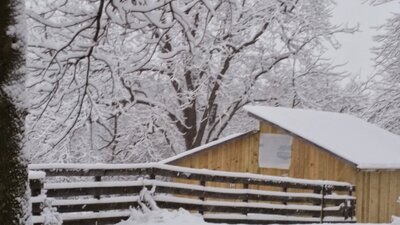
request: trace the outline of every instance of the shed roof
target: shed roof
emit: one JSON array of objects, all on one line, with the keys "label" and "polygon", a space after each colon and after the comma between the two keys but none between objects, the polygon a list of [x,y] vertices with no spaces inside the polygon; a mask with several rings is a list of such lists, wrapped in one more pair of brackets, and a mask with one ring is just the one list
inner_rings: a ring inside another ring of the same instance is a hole
[{"label": "shed roof", "polygon": [[276,125],[342,158],[355,164],[359,169],[400,169],[400,136],[391,133],[377,126],[350,115],[341,113],[317,111],[313,110],[258,106],[245,106],[245,109],[251,114],[261,119]]}]

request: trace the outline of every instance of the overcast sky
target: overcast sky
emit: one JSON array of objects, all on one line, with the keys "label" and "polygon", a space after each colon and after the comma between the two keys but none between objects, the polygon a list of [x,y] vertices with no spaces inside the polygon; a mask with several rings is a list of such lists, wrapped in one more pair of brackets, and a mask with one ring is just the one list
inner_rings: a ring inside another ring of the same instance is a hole
[{"label": "overcast sky", "polygon": [[335,24],[343,24],[347,23],[351,26],[355,26],[359,24],[360,32],[350,35],[338,35],[338,40],[343,46],[338,50],[331,50],[328,52],[328,56],[334,59],[335,63],[347,63],[344,69],[356,75],[361,74],[363,78],[371,75],[374,71],[373,63],[372,59],[374,55],[370,52],[370,48],[377,44],[373,40],[373,36],[378,32],[373,28],[384,23],[386,19],[390,17],[395,12],[400,13],[400,1],[393,1],[393,2],[378,6],[372,6],[367,3],[362,3],[366,0],[336,0],[337,4],[333,11],[333,15],[332,22]]}]

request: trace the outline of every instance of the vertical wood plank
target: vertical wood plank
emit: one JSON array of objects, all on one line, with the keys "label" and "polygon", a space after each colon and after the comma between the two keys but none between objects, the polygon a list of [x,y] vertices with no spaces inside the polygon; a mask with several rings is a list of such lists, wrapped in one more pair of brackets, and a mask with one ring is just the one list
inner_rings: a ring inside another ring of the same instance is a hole
[{"label": "vertical wood plank", "polygon": [[[400,203],[397,202],[397,200],[400,196],[400,171],[390,171],[389,174],[389,186],[388,203],[387,203],[389,208],[387,213],[391,216],[393,215],[400,216]],[[391,221],[386,221],[389,222]]]},{"label": "vertical wood plank", "polygon": [[356,206],[356,214],[357,222],[362,222],[364,217],[364,210],[363,208],[365,207],[362,200],[364,199],[364,174],[362,171],[358,171],[356,175],[356,197],[357,201]]},{"label": "vertical wood plank", "polygon": [[379,215],[380,211],[379,206],[379,174],[376,172],[369,172],[369,178],[370,176],[369,185],[369,189],[368,210],[368,222],[374,223],[378,223],[379,219]]},{"label": "vertical wood plank", "polygon": [[378,175],[380,175],[379,190],[379,215],[378,222],[381,223],[388,220],[391,216],[389,214],[389,209],[388,211],[389,204],[390,198],[389,200],[390,187],[390,183],[389,179],[390,175],[388,171],[383,171]]}]

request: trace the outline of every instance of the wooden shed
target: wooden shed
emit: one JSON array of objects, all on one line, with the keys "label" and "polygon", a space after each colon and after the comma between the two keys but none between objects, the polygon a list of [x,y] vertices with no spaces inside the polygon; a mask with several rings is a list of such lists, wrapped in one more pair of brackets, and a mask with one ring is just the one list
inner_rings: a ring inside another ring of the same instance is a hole
[{"label": "wooden shed", "polygon": [[400,194],[400,137],[353,116],[345,114],[309,110],[256,106],[244,107],[249,113],[260,121],[259,130],[229,136],[161,161],[163,163],[194,168],[204,168],[216,170],[256,173],[270,175],[287,176],[297,178],[344,181],[356,185],[356,195],[357,199],[356,214],[357,222],[380,223],[390,222],[392,215],[400,216],[400,205],[396,202]]}]

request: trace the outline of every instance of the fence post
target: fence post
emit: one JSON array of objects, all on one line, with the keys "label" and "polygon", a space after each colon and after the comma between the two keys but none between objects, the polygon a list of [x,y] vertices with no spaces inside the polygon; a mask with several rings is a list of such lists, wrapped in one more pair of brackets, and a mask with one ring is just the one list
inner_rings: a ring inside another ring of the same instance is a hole
[{"label": "fence post", "polygon": [[[101,176],[95,176],[95,182],[101,182]],[[100,193],[98,193],[97,190],[94,196],[95,197],[93,198],[100,199]]]},{"label": "fence post", "polygon": [[322,187],[321,194],[321,206],[320,219],[320,223],[323,223],[324,217],[325,200],[326,190],[327,187],[324,184]]},{"label": "fence post", "polygon": [[[94,189],[96,190],[94,196],[95,199],[100,199],[100,195],[101,195],[98,190],[99,189]],[[101,176],[95,176],[94,178],[95,182],[101,182]],[[97,209],[92,210],[95,212],[99,212],[101,210]]]},{"label": "fence post", "polygon": [[[243,189],[249,190],[247,189],[249,189],[249,185],[246,181],[244,184],[243,182]],[[244,198],[243,202],[249,202],[248,194],[247,192]]]},{"label": "fence post", "polygon": [[[200,179],[200,185],[204,187],[206,186],[206,182],[203,177]],[[201,215],[204,215],[204,203],[203,203],[201,207],[201,211],[200,209],[199,212]],[[204,190],[203,193],[201,197],[198,198],[204,202],[205,198],[204,195]]]},{"label": "fence post", "polygon": [[[249,189],[249,185],[247,181],[246,180],[243,184],[243,189],[249,190],[247,189]],[[244,198],[243,201],[244,202],[248,203],[249,201],[249,197],[248,193],[246,193]],[[242,213],[245,215],[249,214],[248,213],[248,209],[247,207],[245,212]]]},{"label": "fence post", "polygon": [[[42,193],[42,191],[44,187],[44,180],[46,175],[44,172],[40,171],[29,171],[28,176],[29,180],[30,196],[31,197],[39,197]],[[37,215],[41,215],[41,207],[42,201],[34,201],[36,202],[32,202],[32,215],[36,216]]]},{"label": "fence post", "polygon": [[[353,218],[355,215],[355,202],[351,200],[350,201],[350,205],[349,214],[348,217],[349,215],[352,221],[353,219]],[[352,186],[349,190],[349,196],[352,196],[353,192],[353,190],[356,188]],[[345,219],[347,219],[346,217]]]},{"label": "fence post", "polygon": [[[288,190],[287,186],[284,186],[282,189],[282,191],[286,193]],[[282,201],[283,205],[287,205],[287,201],[283,201],[283,203]]]},{"label": "fence post", "polygon": [[29,185],[31,192],[31,197],[35,197],[40,195],[42,191],[43,187],[43,183],[41,179],[30,179],[29,181]]}]

